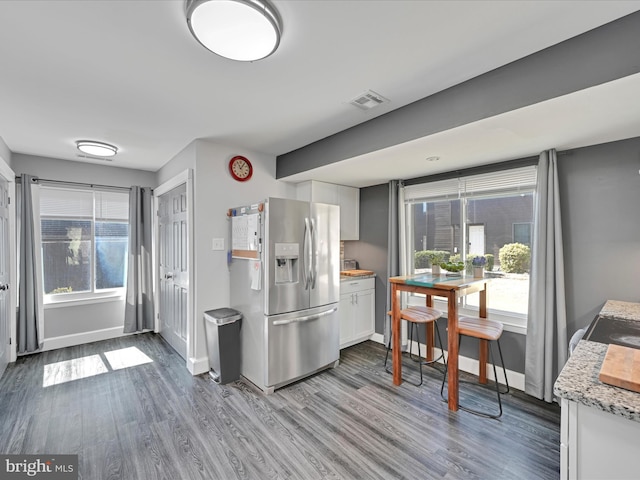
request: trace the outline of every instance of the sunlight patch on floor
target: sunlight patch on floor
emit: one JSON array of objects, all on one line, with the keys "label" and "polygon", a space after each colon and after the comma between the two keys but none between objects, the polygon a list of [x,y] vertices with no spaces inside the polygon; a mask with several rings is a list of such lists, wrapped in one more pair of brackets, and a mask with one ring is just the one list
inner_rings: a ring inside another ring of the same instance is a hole
[{"label": "sunlight patch on floor", "polygon": [[126,348],[103,353],[113,370],[117,370],[121,369],[153,362],[154,361],[136,347]]},{"label": "sunlight patch on floor", "polygon": [[44,366],[43,387],[47,387],[97,375],[135,366],[141,365],[154,362],[153,360],[136,347],[129,347],[108,352],[104,352],[105,362],[100,354],[83,357],[49,364]]},{"label": "sunlight patch on floor", "polygon": [[43,387],[46,387],[106,373],[110,370],[106,367],[99,354],[49,364],[44,366]]}]

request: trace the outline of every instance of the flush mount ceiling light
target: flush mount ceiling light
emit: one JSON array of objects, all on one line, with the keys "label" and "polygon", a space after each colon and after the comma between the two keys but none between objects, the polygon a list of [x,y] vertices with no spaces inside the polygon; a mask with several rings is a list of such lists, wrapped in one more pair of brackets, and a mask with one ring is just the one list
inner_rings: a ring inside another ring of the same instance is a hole
[{"label": "flush mount ceiling light", "polygon": [[266,0],[187,0],[186,5],[187,23],[192,34],[205,48],[225,58],[241,61],[255,61],[271,55],[279,45],[281,33],[281,23],[276,10]]},{"label": "flush mount ceiling light", "polygon": [[106,157],[110,157],[116,155],[118,150],[115,146],[101,142],[84,140],[76,141],[77,148],[81,151],[87,154],[95,156]]}]

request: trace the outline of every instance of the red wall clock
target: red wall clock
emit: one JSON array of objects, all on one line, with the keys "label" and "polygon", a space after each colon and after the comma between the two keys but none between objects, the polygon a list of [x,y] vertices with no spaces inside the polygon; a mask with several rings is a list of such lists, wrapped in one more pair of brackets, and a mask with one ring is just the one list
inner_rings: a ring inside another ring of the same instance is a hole
[{"label": "red wall clock", "polygon": [[246,157],[240,156],[234,156],[229,163],[229,170],[232,176],[235,180],[243,182],[249,180],[251,177],[253,172],[253,168],[251,163]]}]

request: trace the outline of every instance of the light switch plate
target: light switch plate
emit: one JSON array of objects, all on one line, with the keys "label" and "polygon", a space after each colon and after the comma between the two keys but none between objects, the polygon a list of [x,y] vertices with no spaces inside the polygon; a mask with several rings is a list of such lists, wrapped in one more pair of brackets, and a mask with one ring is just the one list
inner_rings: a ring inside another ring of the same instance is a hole
[{"label": "light switch plate", "polygon": [[225,247],[224,246],[224,238],[213,238],[212,243],[212,250],[219,251],[223,251]]}]

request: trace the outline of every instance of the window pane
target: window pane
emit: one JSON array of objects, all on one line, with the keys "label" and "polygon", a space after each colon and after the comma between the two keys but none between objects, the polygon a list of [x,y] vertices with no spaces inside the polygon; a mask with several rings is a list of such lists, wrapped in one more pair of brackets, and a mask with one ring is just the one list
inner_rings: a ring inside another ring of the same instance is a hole
[{"label": "window pane", "polygon": [[45,294],[69,294],[98,291],[106,289],[123,288],[125,284],[127,250],[128,246],[128,192],[100,191],[51,187],[41,187],[40,204],[42,238],[44,290]]},{"label": "window pane", "polygon": [[[492,261],[484,268],[493,279],[490,286],[490,309],[505,311],[526,315],[528,307],[530,257],[523,256],[527,261],[521,268],[512,264],[501,265],[500,252],[506,244],[521,243],[530,248],[530,230],[533,220],[533,193],[521,193],[516,195],[478,198],[468,200],[466,214],[468,221],[468,243],[467,254],[472,255],[492,255]],[[467,305],[478,306],[479,296],[473,295],[466,298]],[[515,228],[518,224],[522,228]]]},{"label": "window pane", "polygon": [[73,293],[91,291],[91,254],[92,250],[91,237],[91,220],[53,219],[41,218],[44,294]]},{"label": "window pane", "polygon": [[513,241],[516,243],[521,243],[525,245],[531,246],[532,242],[532,223],[515,223],[513,226]]},{"label": "window pane", "polygon": [[447,200],[447,201],[425,202],[413,204],[411,209],[412,213],[413,231],[412,239],[413,243],[411,250],[414,254],[413,271],[419,272],[430,271],[432,262],[427,258],[432,251],[442,252],[444,262],[452,258],[460,257],[462,239],[461,232],[461,200]]},{"label": "window pane", "polygon": [[96,290],[118,288],[123,288],[125,284],[127,249],[128,251],[128,223],[116,222],[102,222],[96,221]]},{"label": "window pane", "polygon": [[[517,169],[407,186],[404,191],[407,208],[406,219],[407,250],[413,254],[410,258],[409,272],[427,272],[431,270],[432,258],[465,262],[467,276],[472,274],[471,260],[474,256],[483,255],[487,258],[485,275],[492,278],[488,305],[489,311],[499,311],[526,316],[528,308],[530,258],[533,224],[533,202],[536,174],[535,167],[526,167]],[[462,298],[461,303],[472,309],[479,305],[479,295],[475,294]],[[501,263],[500,251],[509,253]]]}]

